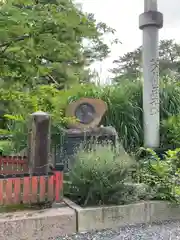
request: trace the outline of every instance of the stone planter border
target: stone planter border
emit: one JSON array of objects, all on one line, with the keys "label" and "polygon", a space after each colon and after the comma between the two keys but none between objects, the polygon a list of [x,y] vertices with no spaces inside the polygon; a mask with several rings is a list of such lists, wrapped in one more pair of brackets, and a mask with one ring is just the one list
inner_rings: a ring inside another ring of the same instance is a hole
[{"label": "stone planter border", "polygon": [[77,232],[85,232],[94,230],[98,230],[110,228],[124,227],[128,225],[147,224],[171,220],[180,220],[180,206],[175,205],[168,202],[158,201],[149,201],[126,205],[116,206],[94,207],[83,208],[70,201],[69,199],[64,199],[65,203],[71,208],[75,210],[76,214],[77,228]]},{"label": "stone planter border", "polygon": [[9,240],[29,239],[34,240],[45,240],[54,239],[64,235],[73,234],[77,232],[85,232],[104,229],[124,227],[129,225],[146,224],[171,220],[180,220],[180,207],[167,202],[157,201],[141,202],[134,204],[115,206],[93,207],[83,208],[77,205],[68,199],[64,199],[64,204],[55,204],[54,208],[36,211],[27,211],[12,213],[4,213],[0,214],[0,239]]}]

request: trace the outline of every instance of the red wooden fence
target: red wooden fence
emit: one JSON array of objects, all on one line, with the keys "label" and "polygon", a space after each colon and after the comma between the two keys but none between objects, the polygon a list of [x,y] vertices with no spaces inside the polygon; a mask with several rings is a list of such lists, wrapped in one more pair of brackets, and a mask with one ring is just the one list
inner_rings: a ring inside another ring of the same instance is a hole
[{"label": "red wooden fence", "polygon": [[6,157],[0,157],[0,174],[12,174],[23,173],[27,173],[28,171],[28,169],[27,158],[25,157],[11,156],[13,157],[10,156]]},{"label": "red wooden fence", "polygon": [[61,200],[63,185],[63,171],[56,171],[49,173],[46,177],[45,175],[39,176],[28,176],[28,168],[26,159],[20,159],[17,157],[1,157],[0,160],[0,205],[4,205],[25,203],[29,203],[46,202],[46,201],[51,202],[55,201],[57,202]]}]

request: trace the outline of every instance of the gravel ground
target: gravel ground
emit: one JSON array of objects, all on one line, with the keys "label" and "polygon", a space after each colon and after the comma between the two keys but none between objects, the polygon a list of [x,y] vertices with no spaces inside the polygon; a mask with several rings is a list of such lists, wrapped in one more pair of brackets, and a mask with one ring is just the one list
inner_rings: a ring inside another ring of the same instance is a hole
[{"label": "gravel ground", "polygon": [[60,237],[56,240],[180,240],[180,221],[175,221],[173,222],[165,222],[160,224],[148,225],[142,225],[134,227],[129,227],[121,228],[117,230],[107,230],[88,233],[79,234],[75,234],[71,236],[68,236]]}]

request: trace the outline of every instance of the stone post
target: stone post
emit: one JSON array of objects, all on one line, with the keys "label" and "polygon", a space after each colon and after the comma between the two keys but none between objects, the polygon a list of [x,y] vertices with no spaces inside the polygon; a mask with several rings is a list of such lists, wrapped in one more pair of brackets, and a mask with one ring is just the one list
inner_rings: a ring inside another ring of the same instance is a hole
[{"label": "stone post", "polygon": [[28,140],[28,151],[27,156],[28,154],[29,170],[30,174],[36,173],[41,174],[47,174],[47,173],[49,169],[48,163],[49,165],[50,151],[50,127],[51,123],[49,114],[44,112],[39,111],[34,113],[30,115],[29,127]]},{"label": "stone post", "polygon": [[144,0],[144,13],[141,14],[139,18],[139,27],[143,32],[143,49],[142,47],[143,55],[143,79],[144,77],[143,86],[143,108],[144,130],[144,146],[151,148],[158,148],[160,143],[160,118],[159,107],[160,103],[159,96],[159,52],[158,48],[159,40],[159,29],[163,27],[163,14],[157,10],[157,0]]}]

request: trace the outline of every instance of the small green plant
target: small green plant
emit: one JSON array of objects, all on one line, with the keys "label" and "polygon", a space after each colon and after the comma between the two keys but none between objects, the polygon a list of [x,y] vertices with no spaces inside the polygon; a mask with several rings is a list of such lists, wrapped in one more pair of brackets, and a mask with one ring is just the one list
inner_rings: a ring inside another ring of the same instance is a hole
[{"label": "small green plant", "polygon": [[12,141],[6,140],[1,140],[0,143],[0,154],[6,156],[10,155],[11,153],[12,155],[13,150],[14,150]]},{"label": "small green plant", "polygon": [[11,136],[11,141],[14,149],[14,153],[18,153],[19,152],[27,146],[27,123],[25,119],[24,119],[22,115],[11,115],[7,114],[3,116],[7,119],[7,127]]},{"label": "small green plant", "polygon": [[65,195],[77,203],[83,206],[91,205],[92,206],[98,205],[119,204],[123,204],[135,201],[137,200],[137,186],[132,183],[132,173],[136,166],[136,162],[126,153],[122,147],[118,147],[114,148],[112,145],[108,144],[103,145],[97,144],[90,150],[80,149],[75,158],[75,162],[70,171],[69,174],[68,180],[65,185]]},{"label": "small green plant", "polygon": [[168,146],[168,145],[173,147],[174,145],[174,148],[179,147],[180,147],[180,115],[174,115],[162,121],[161,126],[161,138],[162,144],[164,147]]},{"label": "small green plant", "polygon": [[180,179],[180,149],[177,149],[173,151],[171,150],[167,151],[164,157],[164,160],[161,160],[153,150],[149,149],[146,150],[150,153],[147,158],[142,161],[140,167],[139,176],[140,182],[145,184],[147,185],[153,190],[154,194],[154,199],[163,200],[168,200],[176,202],[180,202],[180,185],[179,187]]}]

